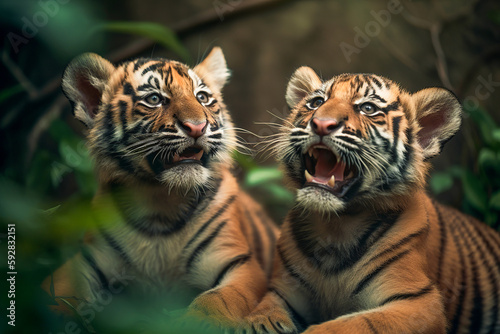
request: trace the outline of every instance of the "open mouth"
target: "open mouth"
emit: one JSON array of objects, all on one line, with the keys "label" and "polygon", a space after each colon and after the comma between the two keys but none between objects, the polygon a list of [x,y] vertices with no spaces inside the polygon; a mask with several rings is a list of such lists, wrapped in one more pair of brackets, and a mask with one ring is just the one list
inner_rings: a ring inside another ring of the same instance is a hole
[{"label": "open mouth", "polygon": [[149,163],[155,173],[158,174],[167,169],[182,164],[195,164],[206,165],[207,159],[207,155],[201,147],[195,146],[191,146],[180,152],[176,153],[172,156],[168,157],[165,159],[159,155],[161,154],[154,153],[149,155],[148,158]]},{"label": "open mouth", "polygon": [[305,171],[304,171],[306,182],[303,186],[316,186],[327,190],[338,197],[344,196],[347,192],[360,178],[357,169],[353,166],[351,166],[342,161],[338,155],[325,145],[320,144],[311,146],[304,156]]}]

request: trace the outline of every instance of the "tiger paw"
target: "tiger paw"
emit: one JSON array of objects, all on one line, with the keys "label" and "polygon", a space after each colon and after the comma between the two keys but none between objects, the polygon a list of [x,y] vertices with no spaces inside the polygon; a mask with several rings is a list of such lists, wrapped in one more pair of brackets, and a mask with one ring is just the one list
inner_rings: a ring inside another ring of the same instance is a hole
[{"label": "tiger paw", "polygon": [[251,314],[246,318],[244,323],[236,333],[240,334],[255,333],[262,334],[266,333],[277,334],[287,334],[298,333],[297,329],[292,321],[288,315],[284,310],[275,310],[270,314],[266,315],[262,314]]},{"label": "tiger paw", "polygon": [[192,302],[187,311],[185,317],[189,322],[189,319],[201,322],[207,323],[214,327],[222,329],[234,328],[239,323],[238,319],[230,308],[222,295],[214,291],[214,292],[205,293],[199,296]]}]

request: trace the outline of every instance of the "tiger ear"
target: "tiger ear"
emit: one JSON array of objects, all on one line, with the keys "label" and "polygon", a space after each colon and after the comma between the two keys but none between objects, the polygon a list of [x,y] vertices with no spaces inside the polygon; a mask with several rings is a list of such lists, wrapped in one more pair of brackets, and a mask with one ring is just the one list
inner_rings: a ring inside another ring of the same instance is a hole
[{"label": "tiger ear", "polygon": [[230,76],[230,72],[227,66],[226,61],[221,48],[219,47],[214,47],[206,58],[192,70],[203,80],[207,80],[215,88],[220,91],[228,80]]},{"label": "tiger ear", "polygon": [[309,93],[319,88],[322,84],[321,80],[314,70],[306,66],[304,66],[297,69],[292,76],[287,86],[286,95],[286,101],[289,107],[292,108],[296,105]]},{"label": "tiger ear", "polygon": [[67,67],[63,75],[62,84],[63,91],[72,104],[75,117],[89,127],[93,126],[95,117],[98,111],[99,104],[101,103],[103,93],[110,77],[115,69],[115,68],[110,62],[96,54],[92,53],[85,53],[73,59]]},{"label": "tiger ear", "polygon": [[458,100],[452,92],[442,88],[427,88],[414,93],[412,96],[416,110],[416,118],[420,128],[417,136],[419,144],[423,149],[424,158],[428,159],[439,154],[444,144],[455,135],[461,125],[462,108]]}]

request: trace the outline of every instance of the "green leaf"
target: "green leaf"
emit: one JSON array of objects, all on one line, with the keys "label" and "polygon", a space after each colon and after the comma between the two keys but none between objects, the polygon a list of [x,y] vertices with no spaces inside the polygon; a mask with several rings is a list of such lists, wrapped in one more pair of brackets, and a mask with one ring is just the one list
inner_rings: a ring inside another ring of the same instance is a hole
[{"label": "green leaf", "polygon": [[63,140],[77,139],[81,139],[80,138],[70,127],[66,122],[61,119],[55,119],[51,124],[48,131],[53,139],[59,142]]},{"label": "green leaf", "polygon": [[68,140],[64,140],[59,143],[59,151],[64,163],[72,169],[80,171],[90,173],[92,170],[92,163],[88,153],[82,141]]},{"label": "green leaf", "polygon": [[179,55],[185,62],[189,62],[189,53],[185,47],[181,43],[174,32],[170,29],[158,23],[146,22],[118,22],[111,22],[105,23],[97,27],[98,30],[106,30],[115,32],[133,34],[145,37],[157,42],[169,50],[171,50]]},{"label": "green leaf", "polygon": [[257,165],[252,157],[241,153],[234,150],[233,154],[233,158],[243,169],[247,171],[256,168],[258,168],[258,165]]},{"label": "green leaf", "polygon": [[456,178],[462,178],[463,174],[465,173],[465,169],[463,167],[456,165],[449,167],[448,171],[450,175]]},{"label": "green leaf", "polygon": [[56,298],[65,303],[68,307],[68,308],[72,310],[77,317],[78,319],[85,328],[88,333],[92,333],[93,334],[97,332],[90,326],[89,322],[84,319],[80,314],[76,308],[68,301],[67,301],[65,297],[56,297]]},{"label": "green leaf", "polygon": [[45,215],[49,216],[54,214],[61,206],[62,205],[57,205],[57,206],[44,210],[42,210],[42,213]]},{"label": "green leaf", "polygon": [[431,179],[430,180],[430,185],[433,193],[435,194],[439,194],[450,189],[452,187],[453,183],[453,178],[451,174],[449,173],[443,172],[441,173],[435,173],[433,174]]},{"label": "green leaf", "polygon": [[471,172],[467,170],[463,175],[462,179],[465,197],[468,202],[476,209],[483,213],[487,212],[488,197],[486,192],[478,177]]},{"label": "green leaf", "polygon": [[282,180],[282,174],[280,170],[274,167],[259,167],[261,168],[256,168],[249,171],[246,177],[245,184],[251,187],[270,182]]},{"label": "green leaf", "polygon": [[496,153],[492,150],[488,148],[482,148],[479,153],[478,159],[478,163],[481,169],[484,173],[486,175],[490,178],[493,184],[494,184],[496,180],[499,180],[500,176],[500,152]]},{"label": "green leaf", "polygon": [[15,95],[21,92],[25,89],[21,86],[23,85],[18,84],[18,85],[13,86],[0,91],[0,103],[2,103],[6,100]]},{"label": "green leaf", "polygon": [[498,224],[498,214],[492,211],[485,213],[484,222],[486,223],[493,228],[497,228],[499,227],[495,224]]},{"label": "green leaf", "polygon": [[500,129],[496,128],[498,129],[494,129],[492,133],[492,137],[498,142],[500,142]]},{"label": "green leaf", "polygon": [[294,195],[284,187],[278,184],[273,183],[263,184],[262,188],[268,192],[270,194],[274,201],[279,202],[281,202],[285,204],[289,204],[293,203],[294,199]]},{"label": "green leaf", "polygon": [[500,190],[495,193],[494,193],[490,199],[489,203],[489,207],[498,210],[500,210]]},{"label": "green leaf", "polygon": [[478,159],[478,163],[481,168],[486,171],[489,170],[493,170],[500,166],[500,159],[494,151],[488,148],[482,148],[479,153]]},{"label": "green leaf", "polygon": [[52,186],[55,188],[59,186],[62,181],[63,177],[66,173],[71,172],[71,168],[70,168],[64,164],[63,164],[58,161],[53,161],[50,166],[51,166],[50,173],[52,182]]},{"label": "green leaf", "polygon": [[489,19],[493,22],[499,25],[500,25],[500,10],[491,10],[488,14]]},{"label": "green leaf", "polygon": [[475,108],[470,108],[465,106],[464,110],[470,117],[478,126],[480,130],[481,135],[486,143],[488,145],[492,145],[494,140],[493,136],[493,132],[497,129],[495,122],[492,117],[488,113],[488,112],[483,109],[479,107]]},{"label": "green leaf", "polygon": [[482,148],[479,153],[478,161],[479,165],[483,167],[495,161],[496,158],[495,153],[494,151],[488,148]]}]

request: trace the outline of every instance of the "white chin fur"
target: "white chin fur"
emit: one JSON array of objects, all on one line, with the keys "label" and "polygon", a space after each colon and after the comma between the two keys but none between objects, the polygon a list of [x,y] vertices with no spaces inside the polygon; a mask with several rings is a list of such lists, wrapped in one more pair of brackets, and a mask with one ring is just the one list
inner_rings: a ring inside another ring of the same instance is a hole
[{"label": "white chin fur", "polygon": [[182,191],[186,191],[191,189],[195,189],[201,187],[207,183],[210,177],[210,173],[208,169],[200,165],[194,164],[190,164],[182,165],[183,164],[170,168],[162,172],[158,177],[161,183],[163,183],[168,188]]},{"label": "white chin fur", "polygon": [[302,207],[307,210],[315,211],[321,213],[333,213],[341,211],[345,208],[345,203],[332,194],[325,190],[317,188],[311,187],[305,187],[307,188],[298,189],[296,202]]}]

